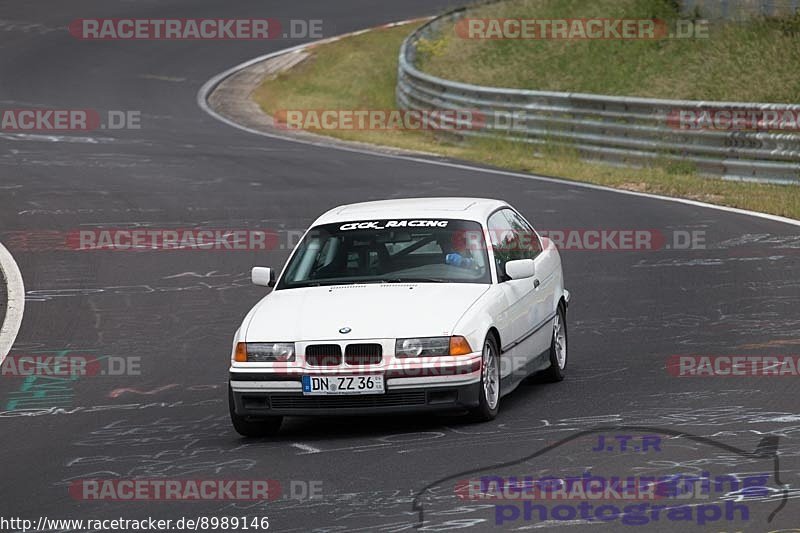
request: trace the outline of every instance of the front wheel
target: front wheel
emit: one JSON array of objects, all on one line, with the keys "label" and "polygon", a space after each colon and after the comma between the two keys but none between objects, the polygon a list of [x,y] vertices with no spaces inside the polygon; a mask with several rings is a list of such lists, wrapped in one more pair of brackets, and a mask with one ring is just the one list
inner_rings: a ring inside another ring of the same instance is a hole
[{"label": "front wheel", "polygon": [[229,386],[229,394],[228,396],[230,417],[235,430],[241,435],[247,437],[264,437],[276,435],[282,423],[283,416],[270,416],[254,418],[241,416],[236,414],[232,390]]},{"label": "front wheel", "polygon": [[488,421],[494,419],[498,413],[500,394],[500,368],[499,351],[495,337],[490,334],[485,339],[482,353],[481,378],[479,396],[479,405],[470,411],[471,417],[477,421]]},{"label": "front wheel", "polygon": [[542,373],[546,381],[555,382],[563,380],[567,361],[567,328],[565,308],[561,304],[554,319],[553,328],[553,332],[550,350],[550,367]]}]

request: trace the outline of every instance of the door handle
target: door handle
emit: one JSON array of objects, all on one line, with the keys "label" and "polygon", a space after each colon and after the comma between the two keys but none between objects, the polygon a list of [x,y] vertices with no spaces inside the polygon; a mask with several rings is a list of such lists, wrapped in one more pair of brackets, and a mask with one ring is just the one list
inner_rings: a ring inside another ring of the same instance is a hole
[{"label": "door handle", "polygon": [[534,288],[538,288],[540,284],[540,281],[538,279],[534,279],[533,284],[534,284]]}]

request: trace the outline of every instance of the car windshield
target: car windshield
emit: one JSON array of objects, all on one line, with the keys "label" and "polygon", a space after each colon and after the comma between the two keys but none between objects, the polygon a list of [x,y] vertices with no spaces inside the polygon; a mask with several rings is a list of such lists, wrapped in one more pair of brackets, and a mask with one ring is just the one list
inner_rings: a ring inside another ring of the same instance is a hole
[{"label": "car windshield", "polygon": [[454,283],[491,283],[482,226],[474,221],[443,219],[385,219],[347,222],[316,226],[309,231],[293,254],[276,290],[297,287],[362,283],[441,282]]}]

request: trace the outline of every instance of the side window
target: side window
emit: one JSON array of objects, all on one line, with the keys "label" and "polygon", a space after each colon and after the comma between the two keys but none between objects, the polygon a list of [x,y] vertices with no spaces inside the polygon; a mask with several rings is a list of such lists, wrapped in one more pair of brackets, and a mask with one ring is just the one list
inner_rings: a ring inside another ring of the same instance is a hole
[{"label": "side window", "polygon": [[504,209],[502,212],[508,220],[509,224],[513,229],[517,236],[518,252],[519,257],[516,259],[527,258],[533,259],[543,250],[538,236],[522,217],[512,210]]},{"label": "side window", "polygon": [[519,246],[518,233],[512,225],[509,218],[506,214],[507,209],[503,209],[490,216],[487,223],[499,279],[501,282],[509,279],[505,271],[505,262],[521,258],[519,251]]}]

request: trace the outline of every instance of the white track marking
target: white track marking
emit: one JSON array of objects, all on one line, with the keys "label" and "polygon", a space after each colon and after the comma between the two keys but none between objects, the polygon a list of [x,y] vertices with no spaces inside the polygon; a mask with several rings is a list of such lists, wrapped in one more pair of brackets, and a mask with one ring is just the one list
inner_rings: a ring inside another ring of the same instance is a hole
[{"label": "white track marking", "polygon": [[290,445],[304,451],[306,454],[320,453],[322,450],[319,449],[309,445],[301,443],[293,443]]},{"label": "white track marking", "polygon": [[4,321],[0,329],[0,364],[2,364],[13,345],[20,327],[24,311],[25,293],[22,276],[16,263],[12,256],[0,242],[0,272],[6,285],[7,295],[6,311]]},{"label": "white track marking", "polygon": [[[285,54],[304,51],[312,47],[363,33],[370,30],[361,30],[331,38],[295,46],[260,56],[237,65],[209,79],[199,90],[197,96],[197,104],[207,113],[214,118],[237,129],[269,138],[355,153],[453,168],[468,171],[555,183],[576,187],[603,191],[689,205],[760,218],[796,226],[800,226],[800,220],[742,209],[705,203],[698,201],[620,189],[587,183],[510,171],[497,170],[441,160],[430,159],[343,146],[330,142],[316,141],[269,133],[241,125],[219,114],[208,105],[207,99],[216,87],[228,77],[246,68],[263,61]],[[400,26],[414,21],[403,21],[380,27]]]}]

